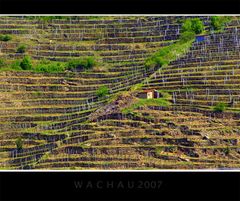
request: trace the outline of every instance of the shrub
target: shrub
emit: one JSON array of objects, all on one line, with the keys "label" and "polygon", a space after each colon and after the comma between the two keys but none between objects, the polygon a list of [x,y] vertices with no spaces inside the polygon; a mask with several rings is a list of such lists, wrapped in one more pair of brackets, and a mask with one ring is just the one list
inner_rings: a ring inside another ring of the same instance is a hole
[{"label": "shrub", "polygon": [[0,35],[0,41],[5,41],[6,42],[11,40],[13,38],[11,36],[7,35]]},{"label": "shrub", "polygon": [[215,30],[219,30],[223,29],[224,25],[229,21],[230,21],[231,18],[226,16],[212,16],[211,19],[211,27]]},{"label": "shrub", "polygon": [[19,47],[18,45],[17,52],[18,53],[25,53],[27,48],[27,46],[25,45],[20,45]]},{"label": "shrub", "polygon": [[227,106],[226,105],[225,103],[219,103],[214,107],[214,111],[217,112],[224,112],[225,111]]},{"label": "shrub", "polygon": [[76,59],[72,60],[67,63],[67,68],[70,70],[78,69],[79,70],[85,69],[89,69],[96,65],[96,63],[97,63],[93,57],[85,57],[87,58]]},{"label": "shrub", "polygon": [[64,63],[54,62],[47,62],[45,63],[43,62],[39,64],[35,67],[35,71],[37,72],[48,73],[55,73],[64,72],[65,70],[65,65]]},{"label": "shrub", "polygon": [[214,30],[218,30],[222,29],[222,23],[220,19],[221,19],[220,16],[212,16],[211,19],[211,25]]},{"label": "shrub", "polygon": [[182,26],[182,31],[185,32],[191,32],[192,30],[192,23],[191,19],[186,19],[188,20],[185,20]]},{"label": "shrub", "polygon": [[0,67],[2,67],[6,65],[4,60],[2,59],[0,59]]},{"label": "shrub", "polygon": [[199,34],[203,32],[204,28],[204,25],[202,21],[198,18],[193,18],[195,19],[189,19],[185,20],[185,21],[182,26],[182,31],[185,32],[194,32],[195,34]]},{"label": "shrub", "polygon": [[194,18],[193,20],[192,18],[192,31],[193,31],[197,34],[199,34],[203,32],[204,30],[204,25],[202,21],[198,18]]},{"label": "shrub", "polygon": [[109,88],[106,86],[101,86],[101,87],[97,89],[96,94],[98,97],[104,97],[109,94]]},{"label": "shrub", "polygon": [[21,62],[20,63],[20,67],[24,70],[31,70],[32,66],[31,60],[29,56],[25,56]]},{"label": "shrub", "polygon": [[20,150],[23,148],[23,143],[21,138],[19,136],[16,141],[15,140],[16,147],[19,151]]}]

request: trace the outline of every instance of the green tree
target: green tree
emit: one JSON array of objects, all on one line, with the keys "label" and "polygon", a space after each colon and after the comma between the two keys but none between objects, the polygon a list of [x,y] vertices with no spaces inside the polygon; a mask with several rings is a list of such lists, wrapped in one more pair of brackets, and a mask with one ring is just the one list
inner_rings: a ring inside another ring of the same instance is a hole
[{"label": "green tree", "polygon": [[204,30],[204,25],[202,21],[198,18],[194,18],[193,20],[192,18],[192,30],[197,34],[199,34],[203,32]]},{"label": "green tree", "polygon": [[189,19],[185,20],[182,26],[182,32],[194,32],[195,34],[199,34],[203,32],[204,28],[204,25],[202,21],[198,18],[193,18],[195,19]]},{"label": "green tree", "polygon": [[192,23],[191,19],[186,19],[188,20],[185,20],[182,26],[182,32],[191,32],[192,30]]}]

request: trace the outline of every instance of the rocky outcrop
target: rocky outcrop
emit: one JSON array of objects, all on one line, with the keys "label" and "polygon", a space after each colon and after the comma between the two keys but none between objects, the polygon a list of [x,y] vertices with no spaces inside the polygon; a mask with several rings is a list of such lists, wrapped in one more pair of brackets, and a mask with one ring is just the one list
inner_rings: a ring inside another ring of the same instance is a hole
[{"label": "rocky outcrop", "polygon": [[129,92],[127,93],[123,93],[117,96],[117,98],[110,103],[105,106],[100,108],[94,112],[89,116],[89,120],[92,121],[96,121],[99,117],[108,115],[116,113],[121,113],[121,110],[126,107],[130,106],[134,101],[136,99],[135,94],[137,92]]}]

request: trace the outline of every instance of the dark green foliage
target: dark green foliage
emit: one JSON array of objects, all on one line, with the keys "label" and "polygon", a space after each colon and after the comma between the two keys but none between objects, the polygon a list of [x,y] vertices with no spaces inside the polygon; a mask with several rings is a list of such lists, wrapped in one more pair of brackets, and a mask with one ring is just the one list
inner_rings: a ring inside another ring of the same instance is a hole
[{"label": "dark green foliage", "polygon": [[194,18],[196,19],[192,19],[192,30],[197,34],[199,34],[203,32],[204,30],[204,25],[202,21],[198,18]]},{"label": "dark green foliage", "polygon": [[11,36],[7,35],[0,35],[0,41],[5,41],[6,42],[11,40],[13,38]]},{"label": "dark green foliage", "polygon": [[21,138],[19,137],[18,137],[15,142],[16,146],[17,149],[20,150],[23,148],[23,143]]},{"label": "dark green foliage", "polygon": [[225,24],[231,20],[231,17],[227,16],[212,16],[211,19],[211,27],[215,30],[221,30],[223,29]]},{"label": "dark green foliage", "polygon": [[94,58],[92,57],[87,57],[83,58],[77,59],[72,60],[67,63],[67,69],[72,70],[78,69],[79,70],[86,70],[91,68],[96,65],[96,62]]},{"label": "dark green foliage", "polygon": [[191,19],[186,19],[188,20],[185,20],[182,26],[182,32],[192,32],[192,23]]},{"label": "dark green foliage", "polygon": [[96,95],[99,97],[104,97],[109,94],[109,88],[106,86],[102,86],[98,88],[96,92]]},{"label": "dark green foliage", "polygon": [[193,18],[195,19],[189,19],[185,20],[185,22],[183,24],[182,28],[182,32],[194,32],[195,34],[199,34],[203,32],[204,30],[204,25],[202,21],[198,18]]},{"label": "dark green foliage", "polygon": [[224,112],[226,109],[227,105],[226,104],[221,102],[222,103],[217,103],[216,107],[215,105],[213,109],[215,112]]},{"label": "dark green foliage", "polygon": [[5,61],[2,59],[0,59],[0,67],[2,67],[6,65]]},{"label": "dark green foliage", "polygon": [[27,48],[27,46],[25,45],[20,45],[19,47],[18,45],[17,52],[18,53],[25,53]]},{"label": "dark green foliage", "polygon": [[24,70],[31,70],[32,66],[31,59],[29,56],[25,56],[21,62],[20,63],[20,67]]}]

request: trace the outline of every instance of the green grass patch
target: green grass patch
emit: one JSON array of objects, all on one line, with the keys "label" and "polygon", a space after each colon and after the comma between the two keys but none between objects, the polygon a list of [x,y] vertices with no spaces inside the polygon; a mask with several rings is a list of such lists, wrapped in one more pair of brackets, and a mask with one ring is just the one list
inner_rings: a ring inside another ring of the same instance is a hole
[{"label": "green grass patch", "polygon": [[44,93],[41,91],[35,91],[31,93],[36,96],[40,96]]},{"label": "green grass patch", "polygon": [[129,107],[125,108],[123,108],[121,112],[124,114],[128,114],[133,113],[134,110],[140,107],[155,106],[159,106],[166,107],[170,105],[171,103],[167,100],[164,98],[159,98],[155,99],[138,99],[138,101],[134,103]]},{"label": "green grass patch", "polygon": [[32,65],[31,58],[29,56],[25,56],[22,60],[19,65],[21,68],[21,69],[26,70],[31,70],[32,69]]},{"label": "green grass patch", "polygon": [[133,85],[130,89],[130,91],[135,91],[140,90],[143,86],[145,84],[141,83],[140,83]]},{"label": "green grass patch", "polygon": [[39,62],[41,63],[37,64],[33,70],[33,71],[43,73],[55,73],[64,72],[65,70],[66,64],[63,62],[55,62],[49,61],[45,61],[43,62]]},{"label": "green grass patch", "polygon": [[147,70],[154,67],[163,67],[169,65],[170,62],[175,60],[179,57],[183,55],[189,50],[192,45],[192,44],[194,41],[193,37],[192,36],[190,41],[189,39],[186,43],[186,38],[177,42],[173,44],[162,48],[151,56],[152,57],[147,58],[145,62],[145,66]]},{"label": "green grass patch", "polygon": [[162,99],[169,100],[173,99],[172,98],[172,95],[169,93],[163,90],[158,90],[158,92],[162,95]]}]

